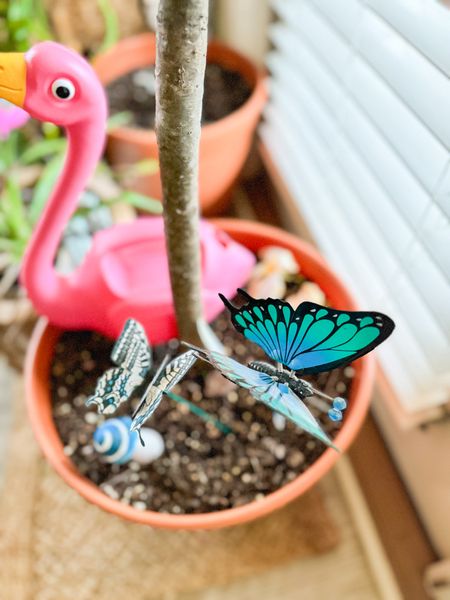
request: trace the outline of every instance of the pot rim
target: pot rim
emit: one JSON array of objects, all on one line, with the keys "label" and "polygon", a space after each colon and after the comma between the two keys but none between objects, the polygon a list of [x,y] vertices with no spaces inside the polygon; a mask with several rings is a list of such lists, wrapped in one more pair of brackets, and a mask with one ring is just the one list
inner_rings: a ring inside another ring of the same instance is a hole
[{"label": "pot rim", "polygon": [[[240,64],[239,72],[252,87],[252,91],[249,97],[240,107],[224,117],[214,122],[201,126],[201,138],[207,140],[212,139],[221,134],[222,127],[226,127],[247,119],[249,115],[259,114],[265,103],[267,96],[266,75],[264,71],[255,66],[251,60],[230,47],[216,40],[210,40],[208,44],[208,49],[223,55]],[[106,72],[106,63],[111,60],[117,55],[130,57],[130,68],[123,72],[122,75],[142,66],[142,61],[138,60],[137,54],[139,50],[148,53],[149,48],[151,52],[148,66],[154,64],[155,46],[155,34],[147,32],[125,38],[94,60],[93,66],[103,85],[107,85],[118,78],[117,77],[109,78]],[[113,129],[108,135],[118,140],[127,140],[139,145],[156,144],[156,133],[154,129],[124,126]],[[243,71],[251,72],[253,77],[249,78]],[[218,58],[215,62],[222,63]]]},{"label": "pot rim", "polygon": [[[64,454],[62,442],[56,429],[52,414],[48,386],[43,385],[42,372],[48,373],[53,347],[61,330],[49,324],[46,319],[41,318],[35,328],[28,348],[25,366],[25,385],[27,408],[35,436],[42,451],[49,462],[62,479],[88,501],[111,513],[133,522],[167,529],[214,529],[235,525],[254,520],[282,507],[309,489],[323,477],[337,461],[341,454],[328,447],[323,453],[307,470],[292,481],[261,499],[239,507],[208,513],[176,515],[148,510],[142,511],[110,498],[92,482],[80,474],[73,462]],[[276,227],[259,223],[234,219],[216,219],[211,221],[232,236],[242,236],[260,238],[292,248],[311,259],[320,275],[314,280],[320,283],[320,279],[328,278],[328,287],[335,287],[349,310],[354,310],[358,307],[352,297],[319,254],[310,244]],[[344,423],[334,441],[342,453],[346,451],[358,433],[368,410],[375,372],[375,359],[370,353],[354,362],[355,377],[352,383],[349,405]],[[36,394],[36,386],[44,388],[42,394]]]}]

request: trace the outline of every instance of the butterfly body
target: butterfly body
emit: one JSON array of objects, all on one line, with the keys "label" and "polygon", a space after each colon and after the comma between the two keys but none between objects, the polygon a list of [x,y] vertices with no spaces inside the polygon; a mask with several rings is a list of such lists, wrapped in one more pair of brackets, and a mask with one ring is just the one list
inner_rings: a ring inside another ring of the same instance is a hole
[{"label": "butterfly body", "polygon": [[285,384],[297,394],[302,399],[314,395],[314,391],[312,385],[306,381],[297,377],[294,372],[289,372],[281,368],[277,368],[270,364],[262,361],[253,361],[248,364],[248,367],[253,369],[270,375],[273,379],[281,384]]}]

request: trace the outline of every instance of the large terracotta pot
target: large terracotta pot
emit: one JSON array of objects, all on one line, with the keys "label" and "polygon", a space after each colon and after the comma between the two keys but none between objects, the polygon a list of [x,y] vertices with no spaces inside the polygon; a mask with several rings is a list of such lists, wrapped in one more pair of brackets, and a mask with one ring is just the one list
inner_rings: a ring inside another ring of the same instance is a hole
[{"label": "large terracotta pot", "polygon": [[[36,438],[47,460],[65,481],[89,501],[114,514],[134,522],[156,527],[190,529],[210,529],[234,525],[250,521],[276,510],[305,492],[320,480],[339,459],[339,454],[332,449],[327,449],[311,467],[291,482],[262,499],[240,507],[206,514],[178,515],[139,510],[110,498],[98,487],[80,474],[70,458],[66,456],[52,417],[51,401],[49,385],[49,374],[54,348],[61,331],[41,320],[36,327],[30,344],[26,362],[26,394],[29,414]],[[325,293],[331,305],[338,309],[357,309],[355,302],[345,287],[313,247],[294,236],[277,228],[253,222],[228,219],[219,219],[214,222],[226,231],[230,236],[255,252],[267,245],[278,245],[290,249],[301,266],[302,273],[309,279],[318,283]],[[355,373],[345,420],[335,440],[336,445],[343,451],[347,449],[359,431],[369,406],[374,377],[374,358],[369,354],[354,363]]]},{"label": "large terracotta pot", "polygon": [[[216,214],[226,206],[227,195],[240,172],[249,152],[254,132],[262,111],[266,98],[266,93],[263,74],[248,59],[231,49],[217,42],[211,42],[208,46],[207,60],[239,72],[250,85],[253,91],[248,100],[237,110],[220,120],[202,127],[200,146],[200,166],[199,179],[200,203],[203,214]],[[93,65],[102,83],[106,85],[123,75],[133,70],[154,64],[156,52],[155,36],[149,33],[139,35],[124,39],[104,54],[96,58]],[[122,127],[112,130],[108,137],[107,154],[113,165],[129,164],[144,159],[152,158],[157,160],[158,152],[155,131],[129,127]],[[161,186],[159,172],[136,179],[134,188],[155,198],[162,198]]]}]

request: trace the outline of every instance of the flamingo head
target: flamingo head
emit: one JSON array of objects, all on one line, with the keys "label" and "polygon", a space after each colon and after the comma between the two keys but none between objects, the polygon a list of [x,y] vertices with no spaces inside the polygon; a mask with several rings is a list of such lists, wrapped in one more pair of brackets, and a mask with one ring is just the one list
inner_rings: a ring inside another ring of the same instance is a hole
[{"label": "flamingo head", "polygon": [[57,43],[48,41],[35,45],[26,53],[0,53],[0,97],[5,99],[26,110],[32,117],[42,121],[50,121],[59,126],[66,127],[98,118],[106,119],[107,105],[104,91],[93,69],[85,59],[75,52]]}]

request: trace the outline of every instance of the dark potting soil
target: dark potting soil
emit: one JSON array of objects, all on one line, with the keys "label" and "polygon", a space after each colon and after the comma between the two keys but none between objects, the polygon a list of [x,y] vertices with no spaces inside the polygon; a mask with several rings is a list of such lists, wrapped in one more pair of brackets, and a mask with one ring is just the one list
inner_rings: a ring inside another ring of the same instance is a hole
[{"label": "dark potting soil", "polygon": [[[97,378],[110,366],[111,341],[91,332],[66,332],[57,344],[51,372],[51,388],[54,406],[54,418],[65,449],[81,473],[98,485],[109,496],[142,510],[147,509],[178,514],[210,512],[242,505],[261,498],[292,480],[314,463],[327,447],[289,422],[282,432],[273,426],[271,409],[253,399],[247,391],[233,385],[200,360],[174,391],[209,412],[233,430],[226,435],[210,423],[206,423],[181,405],[166,397],[146,426],[156,428],[164,437],[166,450],[160,458],[149,465],[143,466],[133,461],[123,466],[105,464],[93,450],[92,439],[94,429],[105,419],[92,408],[85,408],[85,398],[94,390]],[[267,359],[262,350],[250,343],[242,343],[242,338],[232,327],[228,313],[223,312],[215,321],[214,329],[224,344],[233,349],[232,355],[243,363],[256,359]],[[306,378],[331,396],[348,396],[353,372],[352,366]],[[333,438],[340,427],[311,407],[327,433]],[[141,397],[137,393],[129,403],[122,404],[115,416],[131,414]],[[154,369],[158,366],[168,347],[154,347]]]},{"label": "dark potting soil", "polygon": [[[132,125],[144,128],[154,128],[155,120],[155,89],[154,68],[147,68],[133,71],[112,82],[107,88],[111,115],[125,111],[132,113]],[[221,119],[239,108],[251,96],[251,89],[245,79],[236,71],[228,70],[214,63],[208,63],[206,67],[202,117],[202,125]]]}]

